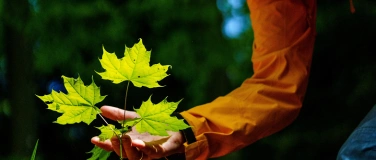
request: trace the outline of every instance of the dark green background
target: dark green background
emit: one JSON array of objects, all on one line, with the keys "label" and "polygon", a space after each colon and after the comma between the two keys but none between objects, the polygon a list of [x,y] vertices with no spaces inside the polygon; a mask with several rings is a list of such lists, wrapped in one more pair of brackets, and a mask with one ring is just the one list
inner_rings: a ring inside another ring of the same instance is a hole
[{"label": "dark green background", "polygon": [[[64,1],[50,0],[0,0],[0,151],[0,159],[28,159],[32,152],[36,139],[40,138],[37,159],[85,159],[90,156],[84,153],[92,149],[90,138],[100,133],[92,126],[99,126],[104,123],[98,119],[90,126],[79,124],[63,126],[51,123],[60,115],[46,109],[46,105],[34,95],[48,94],[48,85],[53,81],[61,83],[61,75],[76,77],[80,75],[84,82],[88,85],[92,76],[101,89],[101,93],[108,96],[99,106],[106,104],[123,107],[125,83],[117,85],[101,79],[94,71],[102,71],[98,59],[102,53],[102,44],[110,52],[115,52],[119,57],[123,55],[125,43],[129,48],[141,38],[148,50],[152,50],[152,63],[168,64],[173,66],[169,72],[170,76],[159,83],[166,87],[153,89],[131,87],[129,93],[128,106],[137,107],[153,93],[152,101],[157,102],[168,96],[168,101],[177,101],[183,98],[178,110],[185,110],[197,105],[209,102],[219,96],[224,95],[241,84],[244,79],[252,75],[251,53],[253,36],[251,28],[233,40],[225,37],[220,30],[226,13],[219,10],[215,1],[194,0],[163,0],[157,1],[135,0],[68,0]],[[376,102],[376,50],[375,46],[376,28],[376,3],[371,0],[355,0],[356,14],[350,14],[348,0],[319,0],[317,27],[318,31],[308,89],[301,113],[295,122],[280,132],[220,159],[334,159],[340,147],[365,114]],[[249,13],[245,4],[242,9],[243,13]]]}]

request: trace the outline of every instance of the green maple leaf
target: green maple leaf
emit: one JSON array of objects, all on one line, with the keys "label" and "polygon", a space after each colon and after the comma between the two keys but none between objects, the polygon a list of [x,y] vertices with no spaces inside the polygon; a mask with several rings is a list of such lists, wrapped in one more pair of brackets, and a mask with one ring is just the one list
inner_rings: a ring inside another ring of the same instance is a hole
[{"label": "green maple leaf", "polygon": [[35,160],[37,150],[39,139],[38,139],[36,143],[31,157],[30,160]]},{"label": "green maple leaf", "polygon": [[117,121],[124,126],[123,127],[122,129],[120,129],[121,134],[122,133],[126,133],[131,131],[133,126],[134,126],[142,119],[140,118],[136,118],[132,119],[128,119],[124,121]]},{"label": "green maple leaf", "polygon": [[58,112],[63,114],[54,122],[61,124],[70,124],[82,122],[89,124],[96,118],[96,115],[100,113],[100,110],[94,105],[104,100],[105,96],[100,96],[100,88],[96,86],[93,79],[89,86],[85,86],[83,82],[79,77],[76,79],[63,76],[62,77],[64,81],[64,85],[68,93],[66,94],[62,92],[57,92],[53,90],[51,94],[42,96],[37,96],[48,105],[48,109]]},{"label": "green maple leaf", "polygon": [[175,102],[169,102],[165,99],[161,101],[161,102],[157,104],[153,104],[151,101],[151,97],[145,102],[143,102],[140,108],[135,110],[137,113],[141,118],[134,120],[138,122],[134,122],[137,131],[141,133],[145,132],[149,132],[151,135],[155,135],[168,136],[167,130],[172,131],[177,131],[188,128],[190,127],[188,125],[184,123],[184,121],[175,117],[171,117],[170,114],[174,112],[180,102],[181,101]]},{"label": "green maple leaf", "polygon": [[99,137],[101,141],[103,141],[107,139],[109,139],[114,135],[114,131],[117,135],[121,135],[121,132],[120,131],[116,129],[114,125],[109,124],[108,126],[95,127],[101,131],[101,134],[97,137]]},{"label": "green maple leaf", "polygon": [[129,80],[137,87],[141,87],[144,86],[149,88],[162,87],[157,83],[168,75],[166,73],[170,65],[155,64],[151,66],[149,65],[151,52],[146,50],[143,44],[141,38],[138,44],[137,42],[131,49],[126,47],[123,58],[118,59],[114,53],[109,53],[103,48],[103,52],[102,59],[99,60],[102,66],[105,70],[105,72],[100,73],[96,72],[104,79],[109,80],[116,84]]},{"label": "green maple leaf", "polygon": [[136,125],[141,119],[142,118],[136,118],[132,119],[128,119],[124,121],[117,121],[121,124],[124,124],[124,128],[128,127],[132,127]]},{"label": "green maple leaf", "polygon": [[102,149],[102,148],[95,146],[94,147],[90,152],[87,153],[92,153],[92,156],[87,160],[107,160],[107,159],[110,155],[112,153],[105,150]]}]

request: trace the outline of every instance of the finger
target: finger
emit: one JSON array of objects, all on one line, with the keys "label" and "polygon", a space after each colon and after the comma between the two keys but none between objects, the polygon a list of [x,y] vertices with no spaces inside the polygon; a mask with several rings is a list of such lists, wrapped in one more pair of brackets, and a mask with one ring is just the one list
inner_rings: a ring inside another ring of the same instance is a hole
[{"label": "finger", "polygon": [[146,142],[145,145],[145,147],[141,149],[139,149],[150,157],[154,159],[158,159],[166,156],[166,154],[165,149],[161,146],[163,145],[151,143]]},{"label": "finger", "polygon": [[169,132],[169,133],[171,136],[166,142],[161,145],[163,149],[165,149],[168,155],[170,154],[177,153],[183,153],[185,151],[184,142],[184,138],[181,132]]},{"label": "finger", "polygon": [[144,142],[140,140],[133,140],[132,143],[133,146],[137,147],[151,158],[160,158],[171,155],[172,154],[179,153],[183,153],[185,150],[183,143],[184,143],[183,135],[179,132],[170,132],[168,133],[172,136],[148,142]]},{"label": "finger", "polygon": [[141,159],[142,156],[143,158],[143,154],[141,154],[141,152],[137,150],[137,148],[132,146],[132,142],[131,138],[127,135],[123,135],[122,138],[123,149],[127,154],[128,158],[131,160]]},{"label": "finger", "polygon": [[101,106],[102,115],[112,120],[117,121],[117,120],[132,119],[138,117],[137,113],[136,113],[132,111],[126,111],[125,114],[125,118],[124,115],[124,110],[122,109],[110,106],[103,106],[102,108]]},{"label": "finger", "polygon": [[120,158],[126,158],[127,156],[126,151],[125,153],[122,149],[122,153],[120,153],[120,145],[119,140],[117,136],[113,136],[111,139],[111,141],[112,147],[115,152],[118,156],[123,156]]},{"label": "finger", "polygon": [[[121,138],[122,145],[123,149],[122,147],[123,156],[126,152],[126,157],[131,160],[148,159],[148,156],[141,152],[140,152],[138,148],[132,146],[132,140],[129,136],[124,134]],[[113,137],[112,139],[111,137],[111,142],[113,143],[114,149],[117,154],[120,155],[120,151],[121,149],[117,137]],[[115,147],[116,145],[116,149]]]},{"label": "finger", "polygon": [[168,142],[161,144],[163,145],[160,145],[162,149],[166,152],[164,152],[165,156],[166,156],[177,153],[184,153],[185,149],[183,144],[182,146],[182,143],[177,143],[174,141],[171,140],[167,141]]},{"label": "finger", "polygon": [[138,148],[147,155],[148,155],[148,157],[155,159],[161,158],[166,156],[169,153],[167,153],[165,148],[163,148],[161,144],[163,144],[169,138],[168,137],[155,141],[149,142],[145,142],[141,140],[133,140],[132,143],[133,146]]},{"label": "finger", "polygon": [[108,139],[104,141],[100,141],[99,137],[93,137],[91,140],[92,143],[97,146],[107,151],[113,151],[112,145],[110,140],[108,140]]}]

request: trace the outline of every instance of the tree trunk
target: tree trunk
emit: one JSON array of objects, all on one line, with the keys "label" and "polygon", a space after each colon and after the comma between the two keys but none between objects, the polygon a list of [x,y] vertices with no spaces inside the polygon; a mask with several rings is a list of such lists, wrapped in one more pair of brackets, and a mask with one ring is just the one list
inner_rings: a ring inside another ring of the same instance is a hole
[{"label": "tree trunk", "polygon": [[6,0],[4,4],[4,27],[5,37],[4,37],[6,57],[7,69],[8,97],[10,101],[11,113],[11,147],[11,155],[24,159],[23,157],[30,157],[36,140],[36,116],[37,112],[35,106],[35,85],[33,76],[33,71],[32,38],[26,31],[30,17],[30,7],[27,0]]}]

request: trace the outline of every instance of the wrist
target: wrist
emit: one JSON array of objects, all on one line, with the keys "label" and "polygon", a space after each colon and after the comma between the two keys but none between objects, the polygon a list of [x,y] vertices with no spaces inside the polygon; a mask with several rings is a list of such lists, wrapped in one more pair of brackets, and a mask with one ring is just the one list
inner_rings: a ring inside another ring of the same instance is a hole
[{"label": "wrist", "polygon": [[[184,140],[183,144],[184,143],[190,144],[193,143],[197,141],[193,131],[191,127],[181,130],[180,131],[180,132],[182,135],[184,139]],[[190,124],[184,119],[184,117],[178,113],[177,114],[176,112],[172,114],[177,117],[179,119],[183,119],[186,124]]]}]

